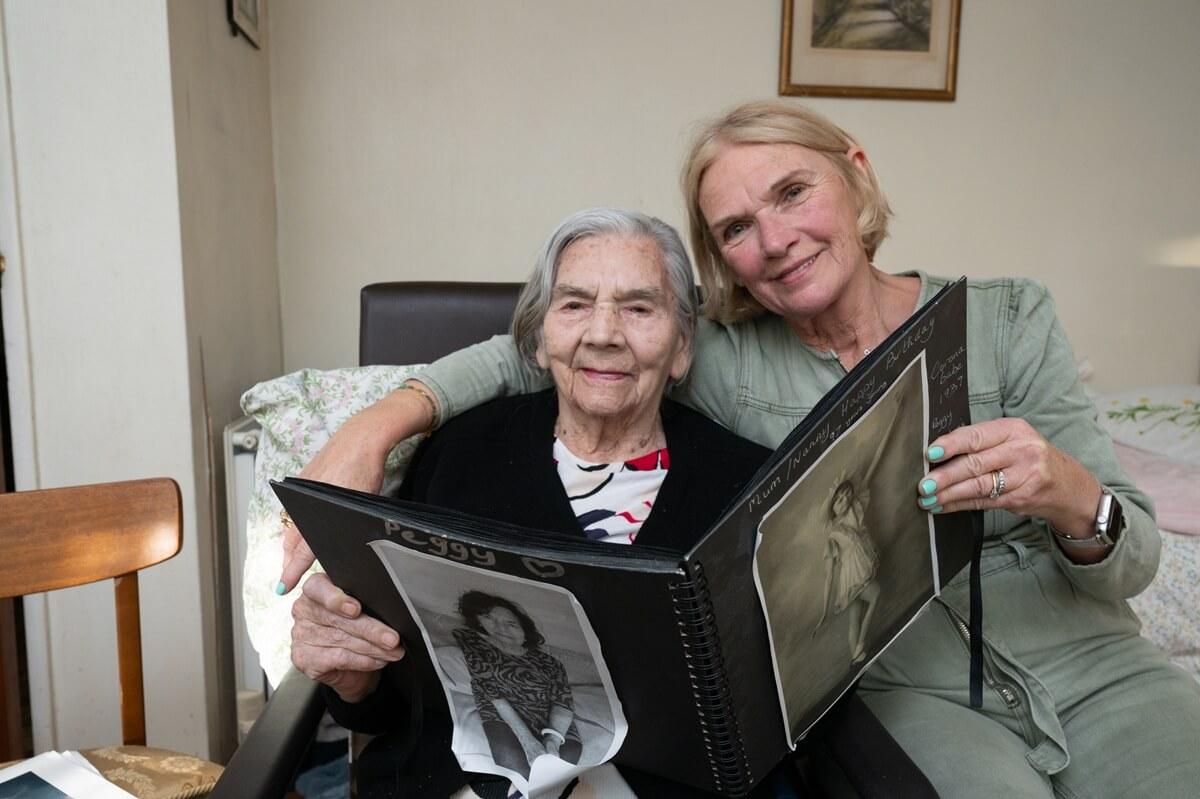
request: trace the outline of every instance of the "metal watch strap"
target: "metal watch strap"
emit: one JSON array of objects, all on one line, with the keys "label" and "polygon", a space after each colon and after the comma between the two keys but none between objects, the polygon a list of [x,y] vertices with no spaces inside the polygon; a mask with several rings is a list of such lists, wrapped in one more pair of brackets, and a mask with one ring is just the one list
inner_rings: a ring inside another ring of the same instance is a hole
[{"label": "metal watch strap", "polygon": [[1119,535],[1122,516],[1121,507],[1114,494],[1106,488],[1102,488],[1101,500],[1098,504],[1095,522],[1095,533],[1092,537],[1081,539],[1068,536],[1050,525],[1051,530],[1062,545],[1070,549],[1079,550],[1095,550],[1114,546]]}]

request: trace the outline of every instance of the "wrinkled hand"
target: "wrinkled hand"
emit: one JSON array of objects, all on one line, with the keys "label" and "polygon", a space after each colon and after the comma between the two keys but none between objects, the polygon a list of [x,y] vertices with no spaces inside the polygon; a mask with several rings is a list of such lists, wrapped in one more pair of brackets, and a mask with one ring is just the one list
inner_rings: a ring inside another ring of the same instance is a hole
[{"label": "wrinkled hand", "polygon": [[327,575],[319,573],[308,578],[292,608],[293,623],[291,658],[296,668],[311,678],[330,686],[346,702],[358,702],[374,691],[379,682],[379,670],[389,663],[400,660],[405,653],[397,633],[380,621],[362,614],[361,604],[347,595],[331,582]]},{"label": "wrinkled hand", "polygon": [[[933,441],[927,454],[933,468],[918,484],[918,505],[936,514],[1001,507],[1019,515],[1043,518],[1068,535],[1087,537],[1094,523],[1095,510],[1101,494],[1100,484],[1082,464],[1050,443],[1023,419],[1004,418],[961,427]],[[993,500],[993,473],[1003,470],[1005,478],[1005,490]]]},{"label": "wrinkled hand", "polygon": [[[413,391],[397,391],[353,416],[336,431],[298,476],[304,478],[371,493],[377,493],[381,490],[387,453],[398,441],[428,429],[432,419],[427,403]],[[283,564],[276,593],[285,594],[292,590],[315,561],[315,557],[295,526],[286,526],[282,538]]]}]

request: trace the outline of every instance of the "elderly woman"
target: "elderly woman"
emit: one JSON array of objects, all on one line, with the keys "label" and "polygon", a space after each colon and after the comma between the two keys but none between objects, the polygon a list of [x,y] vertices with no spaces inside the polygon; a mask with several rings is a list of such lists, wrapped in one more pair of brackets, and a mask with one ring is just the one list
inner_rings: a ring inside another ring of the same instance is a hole
[{"label": "elderly woman", "polygon": [[[767,451],[663,396],[668,382],[682,378],[688,370],[696,316],[689,259],[675,231],[660,221],[634,212],[595,208],[569,216],[551,236],[517,304],[512,327],[518,353],[552,378],[553,389],[490,402],[447,423],[416,453],[400,496],[524,525],[626,545],[650,545],[684,551],[699,538],[760,465]],[[379,795],[445,796],[469,781],[449,754],[449,717],[438,696],[430,698],[419,721],[408,693],[413,684],[396,632],[360,614],[361,608],[320,574],[309,579],[294,607],[293,660],[298,668],[329,686],[327,697],[336,719],[353,730],[393,733],[360,762],[360,786],[373,761],[391,772],[373,780]],[[483,719],[498,763],[525,773],[529,765],[505,741],[505,728],[522,731],[518,744],[530,751],[557,749],[564,757],[578,748],[569,725],[539,727],[534,741],[530,727],[497,710]],[[848,710],[858,735],[879,743],[891,775],[911,770],[910,781],[920,785],[920,775],[855,697]],[[623,769],[627,780],[641,796],[696,795],[693,791]],[[381,680],[381,669],[390,664],[391,679]]]},{"label": "elderly woman", "polygon": [[[1123,600],[1145,588],[1155,571],[1160,543],[1149,501],[1124,475],[1076,377],[1074,359],[1045,288],[1027,279],[972,280],[968,286],[968,355],[972,424],[940,437],[928,448],[929,474],[914,477],[914,500],[932,514],[985,510],[985,701],[981,711],[968,707],[965,574],[955,578],[935,604],[899,638],[862,680],[869,704],[945,796],[1193,796],[1200,781],[1200,688],[1138,634],[1139,624]],[[735,109],[709,124],[694,141],[683,174],[692,243],[711,321],[698,327],[694,370],[678,397],[761,444],[778,442],[830,387],[947,281],[918,272],[887,274],[871,265],[891,215],[866,153],[851,136],[813,112],[783,103],[753,103]],[[435,364],[419,380],[436,398],[437,413],[394,397],[363,413],[315,459],[311,474],[355,486],[378,486],[383,453],[392,442],[499,392],[529,390],[509,341],[495,340]],[[368,465],[347,456],[366,447],[376,455]],[[284,572],[289,583],[307,559],[299,556]]]}]

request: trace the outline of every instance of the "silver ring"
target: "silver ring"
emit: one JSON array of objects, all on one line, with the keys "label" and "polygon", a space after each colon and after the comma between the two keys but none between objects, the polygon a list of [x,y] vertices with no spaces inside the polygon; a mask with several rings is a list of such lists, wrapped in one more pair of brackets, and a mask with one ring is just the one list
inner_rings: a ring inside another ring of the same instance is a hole
[{"label": "silver ring", "polygon": [[989,499],[994,500],[1000,497],[1006,488],[1006,479],[1003,470],[996,470],[991,473],[992,481],[992,489],[989,495]]}]

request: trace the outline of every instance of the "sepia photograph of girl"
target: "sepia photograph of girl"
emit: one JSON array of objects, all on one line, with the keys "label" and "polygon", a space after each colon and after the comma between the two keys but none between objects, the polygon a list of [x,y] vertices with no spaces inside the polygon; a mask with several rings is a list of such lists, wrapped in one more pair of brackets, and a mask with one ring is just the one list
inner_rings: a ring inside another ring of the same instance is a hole
[{"label": "sepia photograph of girl", "polygon": [[[921,472],[927,425],[923,356],[915,360],[873,406],[838,438],[779,502],[762,517],[754,563],[755,577],[767,622],[782,707],[791,741],[800,738],[820,716],[811,708],[832,703],[901,630],[912,612],[936,594],[935,553],[931,517],[911,503],[911,474]],[[888,475],[906,475],[892,481]]]}]

